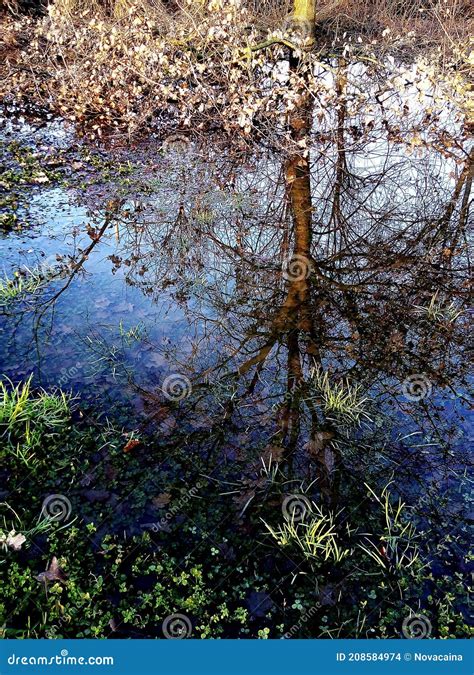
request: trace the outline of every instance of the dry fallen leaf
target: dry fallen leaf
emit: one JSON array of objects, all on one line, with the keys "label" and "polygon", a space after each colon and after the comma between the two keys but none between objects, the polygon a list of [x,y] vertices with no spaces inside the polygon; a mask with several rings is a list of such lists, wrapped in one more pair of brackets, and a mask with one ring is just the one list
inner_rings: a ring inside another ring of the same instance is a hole
[{"label": "dry fallen leaf", "polygon": [[21,550],[22,544],[26,542],[26,537],[20,533],[16,533],[13,529],[7,536],[5,540],[6,546],[11,548],[12,550],[17,551]]},{"label": "dry fallen leaf", "polygon": [[66,582],[66,577],[60,567],[56,556],[53,556],[52,560],[47,570],[38,574],[36,578],[37,580],[46,584],[49,581],[58,581],[62,583]]},{"label": "dry fallen leaf", "polygon": [[158,508],[163,508],[167,506],[171,500],[171,494],[166,492],[160,494],[154,498],[152,500],[153,505]]},{"label": "dry fallen leaf", "polygon": [[123,449],[124,452],[129,452],[135,448],[140,445],[140,441],[137,439],[130,439],[126,444]]},{"label": "dry fallen leaf", "polygon": [[268,465],[269,461],[275,462],[279,462],[283,461],[285,453],[285,448],[280,446],[272,445],[267,445],[261,452],[261,458],[266,465]]},{"label": "dry fallen leaf", "polygon": [[335,437],[335,433],[331,431],[321,431],[316,433],[315,433],[314,437],[305,444],[304,448],[309,451],[310,454],[314,456],[319,457],[321,453],[325,448],[330,441]]}]

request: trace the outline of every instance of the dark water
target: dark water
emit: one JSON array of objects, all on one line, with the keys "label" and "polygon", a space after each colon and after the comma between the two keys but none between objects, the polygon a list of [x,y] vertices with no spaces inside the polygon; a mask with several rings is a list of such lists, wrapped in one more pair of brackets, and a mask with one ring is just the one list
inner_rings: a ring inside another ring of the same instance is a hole
[{"label": "dark water", "polygon": [[[73,391],[80,405],[141,433],[155,433],[165,442],[200,456],[211,475],[233,477],[228,506],[237,515],[262,496],[257,470],[261,456],[289,465],[291,481],[303,481],[339,507],[347,479],[382,486],[393,479],[393,489],[415,509],[425,538],[449,539],[450,553],[436,563],[466,572],[464,534],[470,519],[469,443],[469,271],[468,235],[471,170],[465,150],[455,159],[433,149],[417,154],[385,138],[352,138],[343,151],[336,138],[316,139],[309,154],[284,155],[268,150],[228,150],[218,143],[178,142],[162,151],[157,141],[139,147],[98,153],[55,131],[26,129],[20,139],[45,155],[64,153],[60,177],[44,183],[18,185],[21,217],[29,224],[20,231],[3,231],[0,237],[1,271],[9,275],[36,270],[48,280],[35,292],[3,305],[0,317],[0,371],[15,382],[33,375],[33,384]],[[326,406],[314,374],[355,393],[365,414],[357,421]],[[6,166],[13,161],[5,150]]]}]

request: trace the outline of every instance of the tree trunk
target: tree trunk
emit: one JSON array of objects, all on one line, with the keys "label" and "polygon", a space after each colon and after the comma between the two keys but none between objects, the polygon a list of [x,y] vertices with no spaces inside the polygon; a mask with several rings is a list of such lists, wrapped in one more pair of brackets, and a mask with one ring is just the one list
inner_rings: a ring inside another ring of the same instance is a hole
[{"label": "tree trunk", "polygon": [[292,22],[295,30],[300,34],[302,39],[309,43],[314,42],[315,28],[316,0],[294,0]]},{"label": "tree trunk", "polygon": [[293,15],[295,22],[304,21],[314,25],[315,21],[316,7],[316,0],[294,0],[294,8]]}]

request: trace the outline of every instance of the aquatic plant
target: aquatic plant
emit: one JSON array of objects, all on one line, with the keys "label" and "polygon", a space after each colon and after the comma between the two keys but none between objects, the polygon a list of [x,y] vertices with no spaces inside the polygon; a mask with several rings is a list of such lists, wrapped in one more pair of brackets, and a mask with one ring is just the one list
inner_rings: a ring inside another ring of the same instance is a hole
[{"label": "aquatic plant", "polygon": [[130,346],[133,342],[137,342],[141,341],[144,335],[145,329],[143,322],[139,322],[139,323],[131,327],[127,330],[124,326],[122,320],[120,320],[119,325],[119,336],[123,339],[127,346]]},{"label": "aquatic plant", "polygon": [[[4,513],[0,525],[0,549],[16,551],[20,550],[25,545],[27,546],[33,537],[50,532],[53,528],[58,532],[59,530],[70,526],[75,521],[71,521],[55,529],[55,522],[53,518],[41,512],[37,520],[33,525],[29,526],[7,502],[0,502],[0,506],[7,510],[12,515],[9,521]],[[0,560],[0,564],[6,561]]]},{"label": "aquatic plant", "polygon": [[[173,461],[170,453],[168,471],[162,471],[153,452],[126,451],[124,431],[98,421],[93,424],[67,426],[42,441],[48,451],[40,466],[31,470],[8,454],[5,464],[12,476],[15,517],[4,503],[0,512],[0,552],[8,564],[1,564],[0,636],[21,638],[110,637],[163,637],[162,624],[177,613],[191,619],[193,637],[280,638],[290,631],[293,637],[397,637],[408,607],[415,607],[428,579],[420,562],[399,570],[398,576],[373,573],[380,565],[358,545],[357,532],[340,526],[340,516],[312,503],[301,522],[296,522],[297,514],[288,509],[281,525],[266,527],[268,538],[285,554],[272,556],[276,566],[269,569],[268,560],[247,534],[254,511],[247,511],[245,531],[229,533],[227,498],[216,501],[211,480],[196,500],[189,500],[179,522],[171,523],[174,535],[165,530],[129,537],[102,532],[104,518],[116,511],[114,503],[90,501],[89,492],[117,490],[119,480],[132,495],[128,497],[127,522],[135,526],[147,501],[161,490],[177,494],[183,485],[192,484],[201,468],[198,460],[185,462],[173,479]],[[468,628],[459,609],[459,598],[467,597],[463,579],[435,580],[430,588],[434,602],[423,604],[422,612],[431,618],[442,614],[442,625],[433,620],[436,636],[467,637]],[[58,476],[64,485],[75,485],[74,510],[78,517],[87,514],[87,521],[73,525],[40,518],[42,496],[58,485]],[[392,509],[375,489],[382,505],[362,515],[374,543],[387,528],[385,507],[389,515],[387,535],[406,537],[393,529],[400,524],[402,532],[410,511],[394,502]],[[271,598],[276,574],[294,553],[313,571],[299,575],[284,587],[288,603],[283,613]],[[358,509],[365,501],[361,484],[350,484],[342,497],[356,524],[362,521]],[[41,556],[23,556],[18,552],[41,534]],[[274,448],[270,458],[256,462],[271,479],[279,449]],[[297,482],[305,504],[309,503],[309,486]],[[90,460],[99,450],[107,460],[96,464]],[[252,608],[266,608],[255,622]],[[301,615],[309,614],[312,622],[300,621]],[[19,387],[14,399],[22,398],[23,387]],[[167,552],[156,544],[166,540]],[[63,570],[67,581],[63,581],[58,570]],[[392,503],[389,488],[384,495]],[[263,521],[256,521],[260,534]],[[340,601],[350,596],[351,602]]]},{"label": "aquatic plant", "polygon": [[454,302],[452,302],[447,305],[443,304],[438,298],[438,290],[433,295],[428,306],[414,305],[419,314],[426,315],[427,319],[433,322],[442,323],[448,322],[449,323],[454,323],[458,317],[462,315],[463,311],[458,308]]},{"label": "aquatic plant", "polygon": [[32,293],[36,291],[40,284],[38,279],[34,278],[27,278],[17,273],[10,277],[5,273],[4,278],[0,278],[0,304],[7,304],[26,293]]},{"label": "aquatic plant", "polygon": [[377,537],[378,541],[372,536],[364,536],[364,543],[359,544],[360,548],[376,562],[382,569],[409,569],[420,557],[418,546],[416,542],[417,532],[413,523],[408,517],[406,505],[399,499],[394,503],[389,488],[392,483],[388,483],[379,495],[366,483],[365,486],[380,508],[384,519],[383,531]]},{"label": "aquatic plant", "polygon": [[304,500],[310,506],[306,511],[304,517],[298,521],[294,512],[279,525],[274,528],[262,519],[269,533],[280,547],[292,546],[298,548],[305,558],[311,561],[325,561],[340,562],[349,555],[350,549],[342,547],[338,542],[338,535],[335,522],[335,515],[329,511],[325,513],[316,503]]},{"label": "aquatic plant", "polygon": [[[20,382],[16,386],[8,379],[0,380],[0,436],[5,436],[10,440],[18,440],[25,444],[28,449],[34,446],[40,441],[42,434],[46,431],[50,433],[63,427],[69,417],[69,406],[71,399],[69,395],[61,391],[49,393],[44,390],[39,390],[33,394],[31,387],[32,375],[24,383]],[[15,444],[15,451],[24,461],[28,461],[24,450]]]},{"label": "aquatic plant", "polygon": [[352,385],[347,379],[336,382],[331,381],[327,371],[323,371],[318,367],[311,371],[310,387],[316,392],[310,399],[315,399],[319,402],[328,418],[354,424],[358,424],[364,419],[370,421],[372,420],[367,411],[368,397],[362,396],[363,387],[360,384]]},{"label": "aquatic plant", "polygon": [[25,267],[20,271],[15,271],[11,277],[4,273],[4,277],[0,279],[0,305],[7,305],[21,298],[35,293],[42,287],[48,283],[57,273],[52,269],[46,271],[39,268],[30,269]]}]

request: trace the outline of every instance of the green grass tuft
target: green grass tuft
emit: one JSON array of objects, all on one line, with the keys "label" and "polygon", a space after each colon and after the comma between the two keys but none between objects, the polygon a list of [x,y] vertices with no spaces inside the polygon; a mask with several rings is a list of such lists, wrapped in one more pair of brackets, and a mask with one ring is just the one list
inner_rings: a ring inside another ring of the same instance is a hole
[{"label": "green grass tuft", "polygon": [[323,373],[320,368],[314,368],[311,373],[311,387],[316,390],[315,397],[323,409],[327,417],[336,421],[341,421],[352,424],[358,424],[364,419],[371,422],[371,419],[367,412],[367,406],[368,398],[362,396],[362,385],[358,384],[354,385],[350,384],[346,379],[339,382],[331,382],[327,371]]},{"label": "green grass tuft", "polygon": [[68,394],[58,391],[51,393],[41,390],[33,393],[31,389],[31,383],[32,375],[28,380],[15,386],[8,379],[0,380],[0,438],[6,438],[8,449],[28,464],[29,450],[39,444],[42,434],[46,433],[50,434],[64,427],[69,417],[69,405],[71,398]]},{"label": "green grass tuft", "polygon": [[311,507],[303,519],[297,522],[294,517],[287,519],[281,524],[274,528],[264,521],[266,527],[272,537],[280,547],[293,546],[300,550],[306,559],[312,560],[340,562],[349,555],[350,550],[339,545],[335,524],[335,518],[332,512],[324,513],[320,507],[311,502]]}]

